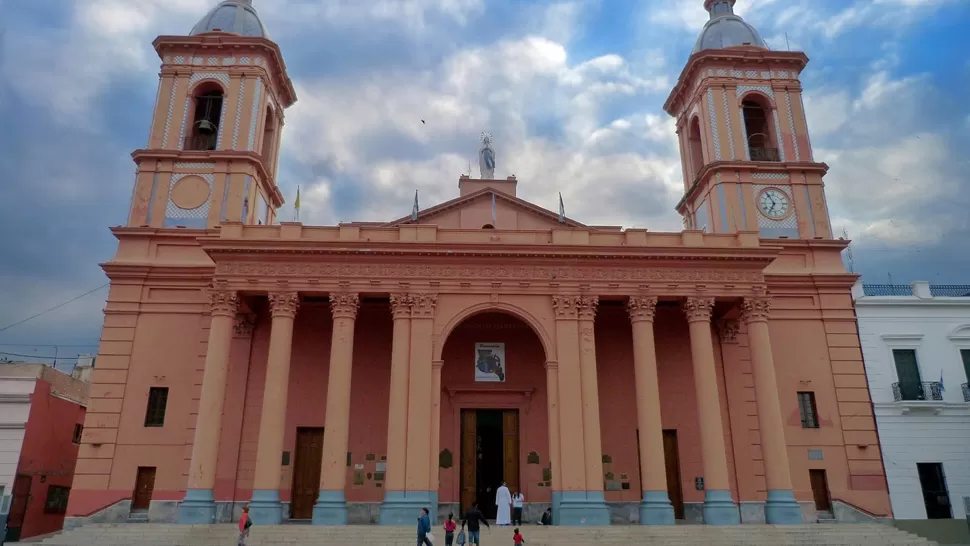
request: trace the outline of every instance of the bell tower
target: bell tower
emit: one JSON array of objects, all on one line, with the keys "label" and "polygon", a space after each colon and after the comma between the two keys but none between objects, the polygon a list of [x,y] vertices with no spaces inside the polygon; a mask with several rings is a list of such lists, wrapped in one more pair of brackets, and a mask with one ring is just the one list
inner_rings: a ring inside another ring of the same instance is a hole
[{"label": "bell tower", "polygon": [[832,232],[822,181],[828,166],[814,160],[806,122],[799,76],[809,61],[803,52],[771,51],[756,29],[734,13],[735,0],[705,0],[704,5],[710,15],[678,80],[664,106],[666,112],[676,118],[686,192],[677,206],[687,228],[719,233],[758,230],[763,238],[794,239],[832,239]]},{"label": "bell tower", "polygon": [[226,0],[219,3],[197,23],[187,36],[159,36],[153,44],[162,62],[159,87],[147,146],[132,153],[137,169],[128,223],[128,227],[205,229],[218,226],[223,220],[250,224],[270,224],[276,221],[276,211],[284,202],[275,180],[285,110],[297,100],[278,45],[271,41],[250,0]]}]

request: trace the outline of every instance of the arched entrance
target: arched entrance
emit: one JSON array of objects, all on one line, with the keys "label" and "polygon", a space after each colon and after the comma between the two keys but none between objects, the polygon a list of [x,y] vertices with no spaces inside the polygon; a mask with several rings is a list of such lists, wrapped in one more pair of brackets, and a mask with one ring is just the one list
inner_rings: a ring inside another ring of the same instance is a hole
[{"label": "arched entrance", "polygon": [[447,331],[442,351],[439,492],[440,502],[453,508],[456,514],[467,510],[472,502],[478,502],[487,517],[495,518],[495,490],[504,480],[511,490],[523,492],[527,503],[524,519],[536,517],[551,503],[552,494],[546,366],[547,358],[543,341],[530,324],[508,311],[487,309],[465,317]]}]

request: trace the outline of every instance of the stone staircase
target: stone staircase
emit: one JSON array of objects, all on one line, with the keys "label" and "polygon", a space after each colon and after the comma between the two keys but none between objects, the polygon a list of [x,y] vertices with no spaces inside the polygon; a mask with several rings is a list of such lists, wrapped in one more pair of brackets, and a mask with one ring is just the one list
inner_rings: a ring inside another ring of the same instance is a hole
[{"label": "stone staircase", "polygon": [[[625,546],[643,544],[654,546],[713,546],[728,545],[761,546],[887,546],[932,545],[937,544],[887,525],[873,524],[845,524],[833,525],[816,524],[793,526],[748,525],[725,527],[694,525],[680,525],[669,527],[616,526],[610,527],[545,527],[529,525],[520,528],[529,546]],[[164,524],[140,524],[118,525],[96,524],[69,531],[45,539],[39,544],[68,546],[236,546],[237,528],[233,525],[191,526]],[[351,526],[343,527],[321,527],[294,524],[282,526],[257,526],[252,529],[247,546],[294,545],[319,546],[352,544],[362,546],[412,546],[416,543],[414,527]],[[512,544],[512,528],[494,528],[482,531],[483,546]],[[436,545],[444,545],[443,533],[436,532]]]}]

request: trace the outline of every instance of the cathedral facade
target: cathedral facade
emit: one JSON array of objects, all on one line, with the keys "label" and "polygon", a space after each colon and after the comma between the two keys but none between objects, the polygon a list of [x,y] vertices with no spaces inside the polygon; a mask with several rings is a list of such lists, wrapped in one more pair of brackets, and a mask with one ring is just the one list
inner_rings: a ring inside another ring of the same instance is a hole
[{"label": "cathedral facade", "polygon": [[669,233],[586,224],[518,198],[516,179],[460,177],[458,197],[403,218],[322,226],[276,221],[283,200],[275,178],[285,110],[297,100],[279,48],[270,40],[250,0],[226,0],[215,7],[187,36],[161,36],[153,42],[162,62],[158,100],[147,146],[133,153],[137,174],[128,225],[113,228],[119,251],[103,267],[112,283],[68,514],[69,524],[138,519],[187,523],[231,522],[246,503],[258,525],[305,519],[317,524],[377,523],[411,525],[423,506],[434,515],[465,511],[474,501],[493,511],[495,489],[503,482],[526,496],[525,517],[533,520],[549,506],[558,525],[671,524],[678,520],[711,524],[869,519],[892,515],[850,294],[856,276],[845,272],[840,255],[848,242],[833,238],[822,181],[828,166],[814,160],[798,80],[809,59],[802,53],[770,51],[756,30],[733,13],[734,0],[706,0],[711,17],[663,109],[676,118],[684,172],[683,231]]}]

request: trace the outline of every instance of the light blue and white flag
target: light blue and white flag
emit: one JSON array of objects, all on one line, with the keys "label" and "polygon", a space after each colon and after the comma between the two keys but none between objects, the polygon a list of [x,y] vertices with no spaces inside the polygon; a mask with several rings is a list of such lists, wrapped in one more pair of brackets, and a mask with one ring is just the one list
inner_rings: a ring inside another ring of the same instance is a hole
[{"label": "light blue and white flag", "polygon": [[561,192],[559,192],[559,223],[565,223],[565,215],[564,206],[561,194]]},{"label": "light blue and white flag", "polygon": [[418,195],[418,190],[416,190],[414,200],[413,207],[411,215],[411,221],[417,221],[418,217],[419,208]]},{"label": "light blue and white flag", "polygon": [[496,200],[495,193],[493,192],[491,193],[492,205],[492,226],[496,228]]},{"label": "light blue and white flag", "polygon": [[941,393],[945,393],[945,388],[944,384],[943,371],[941,367],[941,371],[939,383],[939,388]]}]

